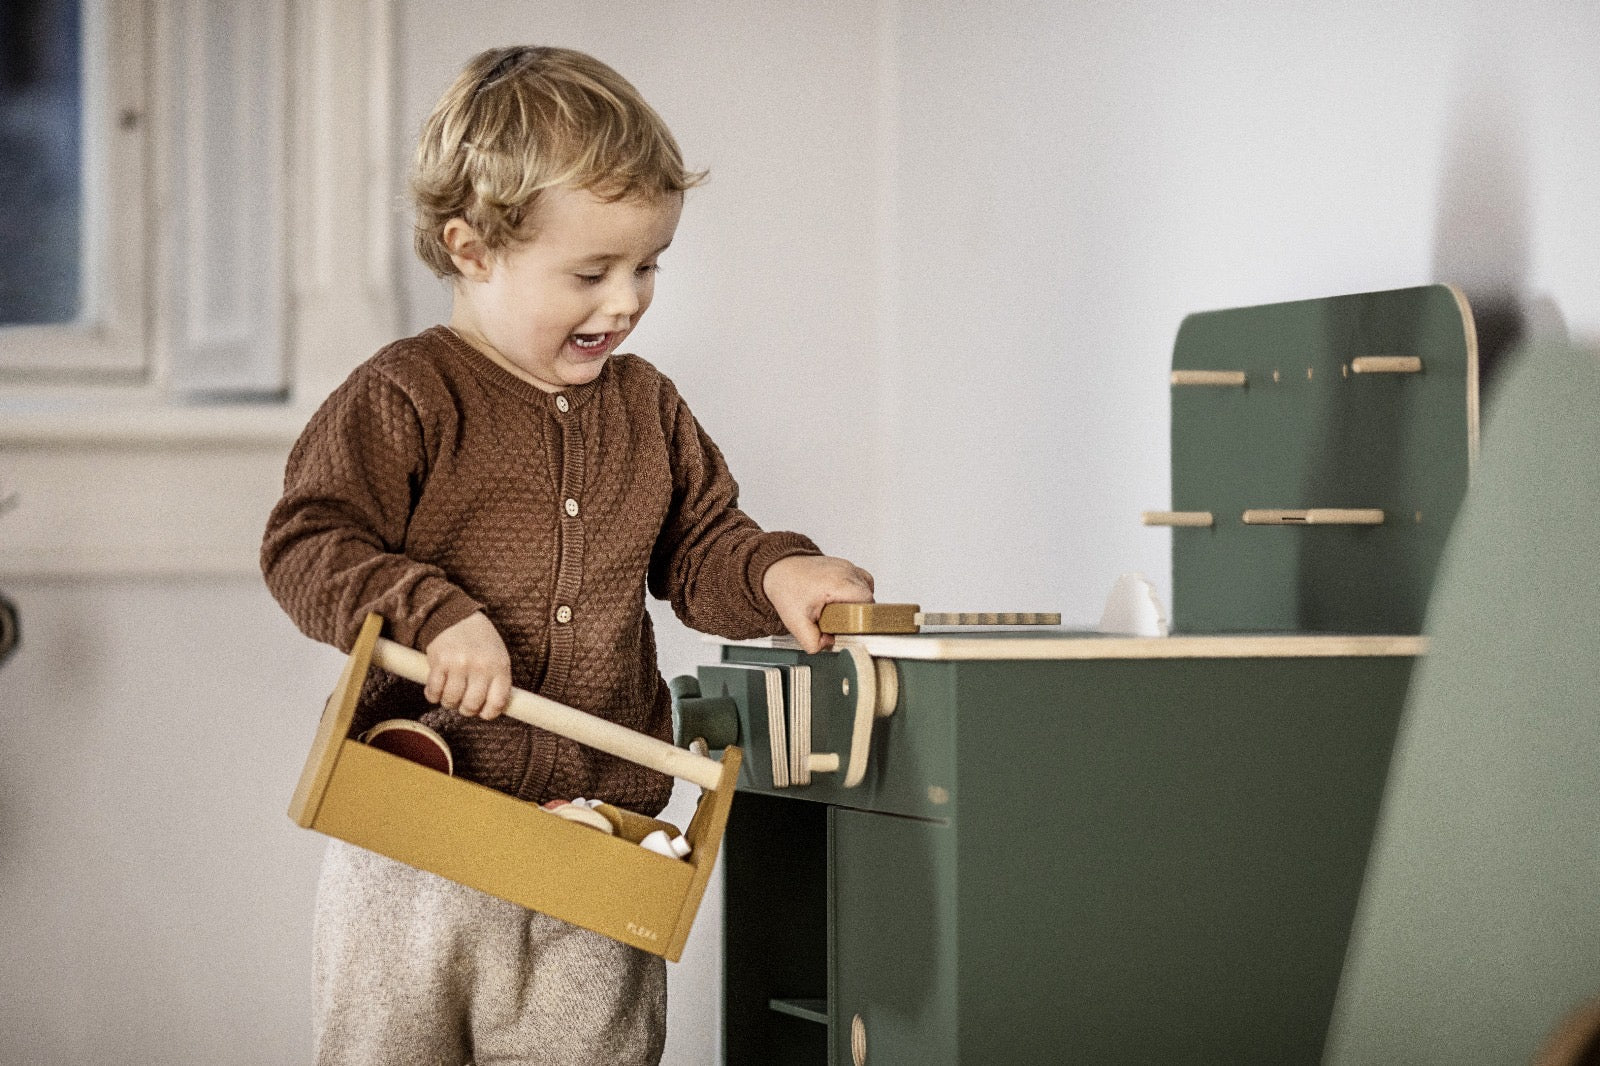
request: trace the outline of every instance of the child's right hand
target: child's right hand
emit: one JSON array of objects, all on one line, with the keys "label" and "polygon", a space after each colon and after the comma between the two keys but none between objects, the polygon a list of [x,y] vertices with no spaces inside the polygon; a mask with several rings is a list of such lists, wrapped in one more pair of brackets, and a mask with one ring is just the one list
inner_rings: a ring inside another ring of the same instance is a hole
[{"label": "child's right hand", "polygon": [[442,631],[425,648],[430,671],[423,692],[429,701],[464,715],[492,719],[503,713],[508,704],[511,690],[510,657],[505,645],[494,625],[483,612],[479,611]]}]

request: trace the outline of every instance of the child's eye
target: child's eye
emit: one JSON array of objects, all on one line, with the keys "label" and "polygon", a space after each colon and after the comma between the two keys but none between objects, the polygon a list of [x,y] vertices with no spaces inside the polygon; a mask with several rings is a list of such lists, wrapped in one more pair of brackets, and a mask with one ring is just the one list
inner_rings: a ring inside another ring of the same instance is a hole
[{"label": "child's eye", "polygon": [[596,284],[603,280],[605,275],[603,273],[599,274],[580,274],[576,276],[586,284]]},{"label": "child's eye", "polygon": [[659,273],[661,269],[659,264],[652,263],[642,265],[636,269],[636,274],[640,276],[646,276]]}]

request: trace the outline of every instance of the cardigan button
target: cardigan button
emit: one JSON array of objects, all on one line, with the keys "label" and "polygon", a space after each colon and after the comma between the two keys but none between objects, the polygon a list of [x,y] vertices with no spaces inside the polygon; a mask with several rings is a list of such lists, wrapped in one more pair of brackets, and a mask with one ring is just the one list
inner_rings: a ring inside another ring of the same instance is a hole
[{"label": "cardigan button", "polygon": [[570,404],[567,398],[563,395],[557,395],[555,399],[555,403],[558,410],[562,413],[567,413],[570,409]]},{"label": "cardigan button", "polygon": [[565,513],[570,517],[576,518],[579,513],[579,505],[576,499],[572,498],[566,498],[564,505]]},{"label": "cardigan button", "polygon": [[571,621],[573,613],[569,605],[561,605],[556,612],[556,620],[558,623],[565,624]]}]

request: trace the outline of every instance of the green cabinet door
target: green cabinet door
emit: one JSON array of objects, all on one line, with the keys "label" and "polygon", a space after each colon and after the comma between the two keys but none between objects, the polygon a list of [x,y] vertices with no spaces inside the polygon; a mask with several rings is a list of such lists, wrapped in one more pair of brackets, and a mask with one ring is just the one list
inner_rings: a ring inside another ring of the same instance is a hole
[{"label": "green cabinet door", "polygon": [[[956,1063],[957,972],[954,879],[954,827],[942,823],[835,807],[829,809],[830,881],[829,921],[832,968],[830,996],[831,1064],[851,1066],[862,1061],[878,1066],[951,1066]],[[852,1048],[864,1042],[868,1057],[859,1060]]]}]

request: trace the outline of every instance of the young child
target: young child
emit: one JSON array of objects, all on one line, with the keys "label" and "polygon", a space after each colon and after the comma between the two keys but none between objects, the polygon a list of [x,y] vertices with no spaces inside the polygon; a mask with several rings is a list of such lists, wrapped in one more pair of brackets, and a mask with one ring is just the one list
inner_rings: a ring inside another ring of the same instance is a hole
[{"label": "young child", "polygon": [[[643,597],[647,587],[691,627],[737,639],[788,631],[812,652],[829,643],[815,624],[825,603],[872,600],[872,577],[794,533],[766,533],[737,508],[737,485],[669,379],[639,357],[617,352],[650,304],[659,260],[673,239],[686,190],[697,183],[666,126],[628,82],[594,58],[565,49],[497,48],[476,56],[438,104],[421,133],[414,180],[417,253],[454,287],[450,322],[388,346],[355,371],[315,414],[289,457],[283,497],[270,516],[261,561],[270,590],[306,634],[348,650],[367,612],[381,613],[391,639],[426,651],[430,675],[423,689],[376,672],[360,698],[356,729],[389,717],[419,718],[448,738],[459,775],[532,802],[585,796],[654,815],[668,802],[672,779],[501,716],[513,684],[666,740],[671,710]],[[546,1063],[611,1065],[658,1062],[665,1036],[665,972],[661,958],[335,841],[323,866],[315,927],[317,1061],[372,1064]]]}]

